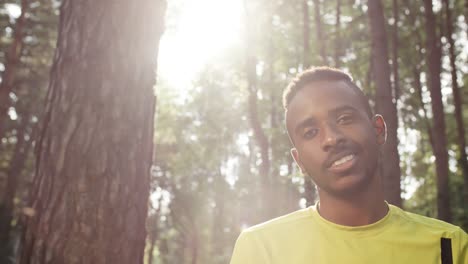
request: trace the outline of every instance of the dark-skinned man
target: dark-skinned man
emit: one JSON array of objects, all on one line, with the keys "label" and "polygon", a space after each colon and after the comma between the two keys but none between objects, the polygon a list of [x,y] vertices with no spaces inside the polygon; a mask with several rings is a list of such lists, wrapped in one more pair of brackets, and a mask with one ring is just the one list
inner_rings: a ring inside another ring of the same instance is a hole
[{"label": "dark-skinned man", "polygon": [[384,199],[381,179],[378,173],[379,152],[386,139],[386,126],[383,116],[373,115],[367,99],[348,74],[336,69],[317,66],[298,75],[287,87],[283,96],[287,132],[293,145],[291,154],[304,175],[312,178],[317,187],[319,200],[315,205],[246,229],[238,238],[230,264],[306,264],[371,263],[388,264],[393,263],[468,264],[468,235],[458,227],[438,220],[406,212],[399,208],[388,204]]}]

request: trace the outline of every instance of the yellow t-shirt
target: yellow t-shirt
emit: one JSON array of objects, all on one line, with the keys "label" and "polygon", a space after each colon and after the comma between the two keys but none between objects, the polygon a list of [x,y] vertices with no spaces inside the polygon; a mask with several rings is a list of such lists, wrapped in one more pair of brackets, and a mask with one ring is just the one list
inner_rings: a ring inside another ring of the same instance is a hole
[{"label": "yellow t-shirt", "polygon": [[451,258],[454,264],[468,264],[468,235],[459,227],[434,219],[406,212],[397,207],[390,205],[388,214],[382,219],[370,225],[355,227],[343,226],[332,223],[321,217],[314,206],[301,210],[292,213],[249,228],[243,231],[237,240],[230,264],[311,264],[315,263],[324,264],[338,264],[345,263],[349,264],[376,263],[383,264],[418,263],[431,264],[450,263],[441,261],[442,255],[441,244],[441,238],[451,245]]}]

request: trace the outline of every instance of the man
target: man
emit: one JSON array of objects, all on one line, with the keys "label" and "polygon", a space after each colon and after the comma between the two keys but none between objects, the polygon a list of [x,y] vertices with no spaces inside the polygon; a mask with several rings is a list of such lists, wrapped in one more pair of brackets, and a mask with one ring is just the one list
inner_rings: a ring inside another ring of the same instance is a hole
[{"label": "man", "polygon": [[383,195],[381,179],[378,174],[378,154],[380,146],[386,142],[386,127],[383,117],[379,115],[373,116],[368,101],[362,92],[352,81],[350,76],[336,69],[321,67],[307,70],[290,83],[283,95],[288,135],[293,145],[291,153],[304,175],[311,177],[317,186],[319,199],[316,205],[244,230],[237,240],[230,264],[305,264],[318,263],[322,264],[335,263],[380,263],[468,264],[468,235],[458,227],[441,221],[409,213],[386,203]]}]

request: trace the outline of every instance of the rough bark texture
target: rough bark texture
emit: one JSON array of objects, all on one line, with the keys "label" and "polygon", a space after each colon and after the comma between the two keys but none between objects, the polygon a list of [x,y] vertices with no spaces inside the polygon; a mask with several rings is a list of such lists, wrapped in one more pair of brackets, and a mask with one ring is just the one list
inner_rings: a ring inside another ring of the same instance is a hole
[{"label": "rough bark texture", "polygon": [[58,43],[51,74],[45,117],[37,151],[37,168],[30,197],[35,214],[27,220],[27,228],[24,235],[20,264],[47,263],[142,263],[146,238],[145,223],[149,190],[149,178],[152,156],[153,122],[155,102],[154,91],[156,63],[159,40],[162,33],[165,1],[138,0],[124,3],[119,1],[81,1],[63,0],[61,8]]},{"label": "rough bark texture", "polygon": [[447,37],[449,45],[449,53],[451,69],[452,85],[452,93],[454,102],[455,110],[455,117],[457,128],[457,138],[460,152],[458,161],[462,170],[463,175],[464,179],[464,201],[468,206],[468,160],[466,151],[465,128],[463,118],[462,99],[460,95],[460,89],[458,85],[457,79],[458,79],[457,73],[457,69],[455,63],[456,62],[455,45],[453,37],[453,27],[452,14],[448,0],[443,0],[444,5],[446,13],[446,17]]},{"label": "rough bark texture", "polygon": [[1,77],[0,90],[0,139],[2,138],[5,132],[5,127],[6,119],[8,115],[8,111],[10,106],[10,99],[9,95],[13,88],[14,78],[17,66],[20,61],[20,58],[23,45],[23,32],[26,21],[26,15],[28,4],[28,0],[21,0],[21,13],[16,22],[14,30],[13,39],[6,56],[6,61],[4,67],[4,71]]},{"label": "rough bark texture", "polygon": [[434,14],[432,8],[432,0],[424,0],[424,12],[426,20],[425,24],[426,28],[426,43],[428,71],[428,83],[431,96],[431,102],[433,117],[433,149],[436,160],[437,182],[437,198],[438,218],[450,222],[452,217],[451,216],[449,196],[449,182],[448,177],[449,173],[448,166],[448,156],[445,129],[445,124],[444,107],[442,101],[440,73],[441,73],[441,49],[440,40],[436,33],[436,23]]},{"label": "rough bark texture", "polygon": [[376,112],[384,116],[387,126],[387,140],[382,149],[381,160],[386,161],[381,163],[381,176],[383,180],[385,198],[388,202],[397,206],[401,206],[401,195],[400,178],[401,172],[399,164],[400,160],[398,150],[397,130],[398,126],[396,106],[393,102],[391,81],[390,80],[390,67],[388,61],[388,55],[387,38],[385,28],[385,18],[380,0],[368,0],[370,30],[371,28],[373,69],[374,76],[377,88],[376,93]]}]

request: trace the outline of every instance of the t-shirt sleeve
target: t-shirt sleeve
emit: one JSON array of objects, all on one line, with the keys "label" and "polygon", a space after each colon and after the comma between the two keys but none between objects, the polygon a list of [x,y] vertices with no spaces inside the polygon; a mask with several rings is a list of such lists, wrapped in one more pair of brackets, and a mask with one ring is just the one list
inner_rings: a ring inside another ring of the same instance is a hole
[{"label": "t-shirt sleeve", "polygon": [[260,245],[255,240],[253,236],[250,232],[242,232],[238,238],[235,244],[234,250],[231,259],[230,264],[256,264],[267,263],[266,259],[264,259],[264,255],[262,253],[262,249]]},{"label": "t-shirt sleeve", "polygon": [[466,233],[461,229],[460,228],[458,234],[459,240],[458,238],[459,250],[458,259],[456,263],[459,264],[467,264],[468,262],[468,234]]}]

